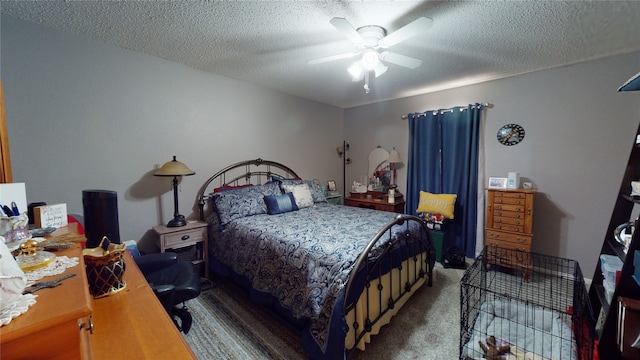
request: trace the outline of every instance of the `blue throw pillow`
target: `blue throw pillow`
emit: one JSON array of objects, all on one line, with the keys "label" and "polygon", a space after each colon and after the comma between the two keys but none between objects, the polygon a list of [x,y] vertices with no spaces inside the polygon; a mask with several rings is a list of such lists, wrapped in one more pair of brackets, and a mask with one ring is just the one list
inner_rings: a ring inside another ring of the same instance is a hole
[{"label": "blue throw pillow", "polygon": [[268,195],[263,197],[267,207],[267,211],[269,215],[274,215],[299,210],[292,193],[289,193],[281,195]]}]

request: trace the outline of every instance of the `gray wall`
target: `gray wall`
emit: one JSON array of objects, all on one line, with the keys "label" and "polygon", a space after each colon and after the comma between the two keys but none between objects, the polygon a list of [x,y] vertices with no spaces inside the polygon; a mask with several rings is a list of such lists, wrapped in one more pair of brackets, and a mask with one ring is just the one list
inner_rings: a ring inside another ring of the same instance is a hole
[{"label": "gray wall", "polygon": [[334,149],[343,139],[343,110],[226,78],[205,73],[165,60],[48,29],[3,15],[1,19],[1,72],[4,89],[14,182],[26,182],[28,202],[67,203],[69,213],[82,213],[82,189],[106,189],[118,192],[121,239],[142,239],[141,247],[152,250],[152,226],[169,221],[173,215],[172,179],[152,176],[153,171],[175,155],[197,173],[181,180],[179,197],[181,213],[191,218],[197,218],[196,193],[205,180],[219,169],[234,162],[261,157],[284,162],[306,179],[341,179],[342,166]]},{"label": "gray wall", "polygon": [[[347,166],[347,185],[367,173],[367,155],[375,146],[396,147],[406,162],[408,136],[407,123],[400,118],[402,114],[479,102],[493,103],[485,118],[485,176],[504,176],[512,170],[533,181],[539,193],[536,201],[534,251],[579,260],[586,276],[591,276],[640,117],[640,97],[638,93],[618,93],[614,90],[640,68],[640,53],[618,56],[466,87],[343,110],[219,76],[212,75],[160,59],[1,16],[1,73],[4,87],[14,180],[27,183],[28,201],[67,202],[70,212],[82,213],[81,190],[99,188],[118,191],[121,238],[136,239],[150,248],[151,227],[172,218],[173,206],[170,179],[151,176],[153,170],[176,155],[197,173],[184,178],[180,186],[180,212],[195,219],[196,191],[209,175],[232,162],[258,157],[279,160],[295,168],[304,178],[335,179],[342,189],[342,163],[334,149],[345,139],[350,140],[353,163]],[[494,135],[501,125],[514,122],[525,126],[526,140],[514,147],[499,146]],[[406,166],[397,171],[401,192],[405,192]]]},{"label": "gray wall", "polygon": [[[388,149],[397,147],[403,160],[407,160],[408,123],[400,118],[404,114],[480,102],[490,102],[494,106],[486,110],[484,126],[485,179],[491,176],[506,177],[508,172],[514,171],[531,180],[539,192],[535,202],[533,251],[578,260],[586,277],[592,276],[620,183],[640,120],[640,93],[619,93],[615,89],[640,69],[640,52],[565,67],[537,72],[436,93],[412,97],[349,109],[345,113],[345,133],[351,144],[353,163],[347,168],[347,184],[367,173],[367,154],[378,145]],[[508,147],[498,144],[495,134],[501,125],[518,122],[526,129],[525,140],[517,146]],[[401,192],[406,193],[406,166],[398,170],[398,182]]]}]

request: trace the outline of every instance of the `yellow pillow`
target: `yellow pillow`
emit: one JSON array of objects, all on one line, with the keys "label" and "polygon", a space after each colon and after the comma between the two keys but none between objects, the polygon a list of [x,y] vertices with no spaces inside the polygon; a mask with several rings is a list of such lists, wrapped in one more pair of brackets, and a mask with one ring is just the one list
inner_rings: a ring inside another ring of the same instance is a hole
[{"label": "yellow pillow", "polygon": [[417,211],[419,213],[427,212],[434,214],[441,213],[445,218],[454,219],[454,207],[457,196],[456,194],[433,194],[428,192],[420,191],[420,198]]}]

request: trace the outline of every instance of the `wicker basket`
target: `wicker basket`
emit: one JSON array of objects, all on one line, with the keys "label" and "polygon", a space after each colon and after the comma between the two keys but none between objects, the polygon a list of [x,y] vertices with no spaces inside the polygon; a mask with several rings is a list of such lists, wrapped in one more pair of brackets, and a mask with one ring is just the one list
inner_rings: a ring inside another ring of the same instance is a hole
[{"label": "wicker basket", "polygon": [[124,252],[127,247],[123,244],[115,244],[110,242],[106,236],[102,238],[99,247],[82,250],[86,268],[86,272],[89,285],[89,289],[94,298],[98,298],[103,297],[117,293],[126,287],[126,283],[123,279],[125,268],[125,263],[123,259]]}]

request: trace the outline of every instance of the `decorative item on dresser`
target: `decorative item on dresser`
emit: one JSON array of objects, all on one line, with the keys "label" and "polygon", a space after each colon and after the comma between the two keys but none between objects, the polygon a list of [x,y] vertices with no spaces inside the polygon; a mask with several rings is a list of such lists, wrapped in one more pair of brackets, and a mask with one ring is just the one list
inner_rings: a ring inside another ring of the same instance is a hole
[{"label": "decorative item on dresser", "polygon": [[344,199],[344,205],[349,206],[392,212],[403,214],[405,202],[403,195],[397,191],[394,192],[394,202],[389,202],[389,196],[386,192],[369,191],[366,193],[350,193],[350,196]]},{"label": "decorative item on dresser", "polygon": [[[485,244],[487,251],[487,262],[525,271],[524,281],[527,282],[530,271],[530,262],[527,254],[531,252],[534,197],[536,190],[528,190],[520,189],[508,190],[488,189],[486,221],[486,229]],[[501,251],[501,249],[509,249],[518,251]]]}]

